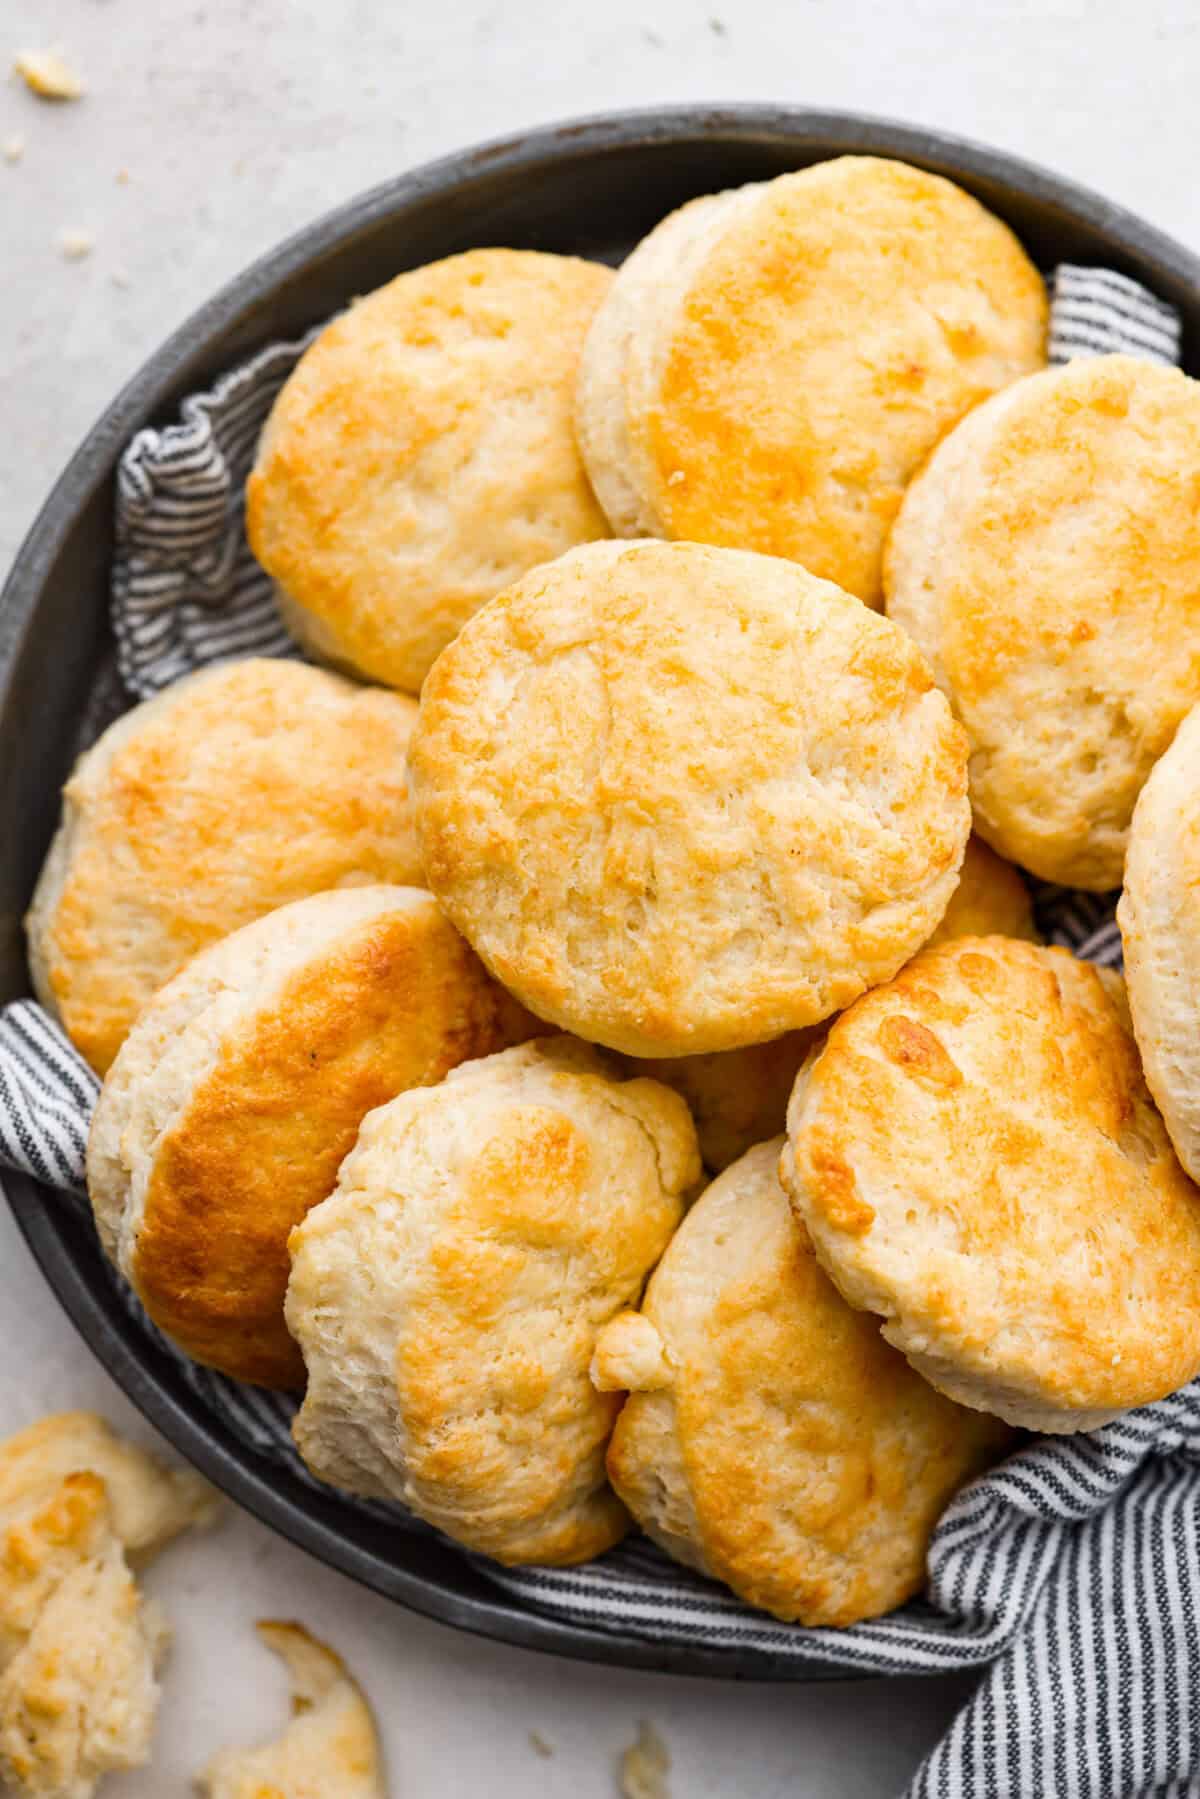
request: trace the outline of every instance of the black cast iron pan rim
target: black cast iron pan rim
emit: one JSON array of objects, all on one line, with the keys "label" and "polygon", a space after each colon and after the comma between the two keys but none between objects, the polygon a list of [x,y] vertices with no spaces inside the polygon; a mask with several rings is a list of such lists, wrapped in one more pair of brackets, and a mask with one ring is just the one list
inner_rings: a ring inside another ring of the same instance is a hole
[{"label": "black cast iron pan rim", "polygon": [[[1036,202],[1048,216],[1104,233],[1146,277],[1179,290],[1200,291],[1200,260],[1165,234],[1088,190],[1016,157],[949,134],[866,115],[756,103],[679,106],[605,114],[549,125],[452,154],[366,191],[289,237],[250,266],[182,324],[119,393],[59,477],[17,555],[0,600],[0,717],[8,714],[40,592],[73,526],[111,475],[128,439],[192,383],[216,374],[225,341],[252,328],[256,311],[286,282],[353,240],[357,233],[418,202],[450,195],[498,172],[536,181],[539,171],[574,158],[662,146],[726,142],[731,148],[760,144],[802,156],[807,149],[886,154],[997,185]],[[582,1660],[711,1677],[791,1680],[852,1679],[843,1669],[797,1665],[750,1643],[732,1650],[683,1647],[577,1626],[521,1609],[483,1581],[451,1550],[430,1546],[431,1574],[400,1568],[365,1541],[371,1530],[348,1522],[334,1495],[326,1502],[277,1464],[226,1442],[194,1401],[173,1390],[169,1364],[141,1339],[113,1293],[89,1278],[58,1213],[62,1204],[26,1177],[8,1173],[2,1182],[19,1227],[49,1284],[84,1339],[129,1398],[186,1458],[264,1522],[329,1565],[428,1617],[487,1638]],[[453,1577],[437,1573],[448,1556],[454,1560]]]}]

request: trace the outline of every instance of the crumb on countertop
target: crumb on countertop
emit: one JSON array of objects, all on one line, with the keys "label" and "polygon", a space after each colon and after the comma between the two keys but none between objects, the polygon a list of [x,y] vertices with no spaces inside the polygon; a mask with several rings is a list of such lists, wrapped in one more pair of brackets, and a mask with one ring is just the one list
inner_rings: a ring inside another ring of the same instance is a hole
[{"label": "crumb on countertop", "polygon": [[62,255],[68,260],[75,261],[81,260],[90,255],[95,246],[94,237],[88,232],[75,229],[63,229],[59,235],[59,244]]},{"label": "crumb on countertop", "polygon": [[80,76],[66,61],[60,52],[54,49],[21,51],[15,55],[13,68],[32,93],[41,98],[60,101],[78,100],[84,92],[84,84]]},{"label": "crumb on countertop", "polygon": [[17,164],[22,160],[25,152],[25,139],[19,135],[12,135],[5,139],[2,146],[4,160],[10,164]]},{"label": "crumb on countertop", "polygon": [[529,1730],[529,1741],[534,1750],[540,1757],[549,1758],[553,1756],[555,1752],[552,1744],[537,1730]]},{"label": "crumb on countertop", "polygon": [[128,185],[130,180],[129,170],[123,167],[117,171],[115,178],[116,183],[123,186]]},{"label": "crumb on countertop", "polygon": [[670,1755],[665,1743],[650,1723],[643,1721],[639,1724],[637,1739],[624,1751],[619,1765],[618,1782],[623,1799],[670,1799],[667,1777],[670,1767]]}]

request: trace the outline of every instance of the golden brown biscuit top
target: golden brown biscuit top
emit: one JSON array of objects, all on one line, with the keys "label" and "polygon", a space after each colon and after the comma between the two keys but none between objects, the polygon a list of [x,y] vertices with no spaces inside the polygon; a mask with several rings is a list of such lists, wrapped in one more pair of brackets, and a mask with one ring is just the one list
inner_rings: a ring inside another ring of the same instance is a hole
[{"label": "golden brown biscuit top", "polygon": [[633,1055],[687,1054],[734,1047],[817,1021],[899,967],[942,916],[968,833],[963,739],[908,636],[792,563],[727,550],[649,542],[581,549],[520,581],[471,621],[428,679],[409,755],[414,807],[430,886],[493,971],[534,1013]]},{"label": "golden brown biscuit top", "polygon": [[[912,488],[889,552],[889,609],[926,649],[972,741],[972,795],[979,827],[996,846],[1046,878],[1098,890],[1119,884],[1129,820],[1137,794],[1200,690],[1200,384],[1179,372],[1127,356],[1080,359],[1011,387],[946,441]],[[936,507],[936,536],[925,522]]]},{"label": "golden brown biscuit top", "polygon": [[343,659],[376,679],[416,692],[430,664],[473,610],[526,570],[607,531],[575,446],[570,414],[575,372],[587,327],[613,276],[605,266],[565,256],[483,248],[408,271],[336,317],[304,355],[275,403],[247,489],[247,529],[254,552],[292,598],[331,628]]},{"label": "golden brown biscuit top", "polygon": [[248,660],[190,677],[113,727],[118,746],[109,755],[104,737],[80,762],[65,789],[67,841],[63,883],[48,918],[31,917],[31,929],[43,932],[50,990],[68,1034],[93,1067],[104,1073],[143,1005],[196,951],[290,900],[337,886],[421,878],[408,812],[404,757],[415,710],[412,701],[384,690],[359,688],[321,670],[286,661]]},{"label": "golden brown biscuit top", "polygon": [[[820,1268],[805,1230],[794,1221],[777,1173],[781,1137],[752,1149],[704,1192],[678,1230],[648,1287],[642,1314],[656,1329],[668,1367],[678,1438],[706,1566],[749,1602],[784,1616],[842,1625],[898,1604],[923,1584],[927,1538],[955,1487],[995,1456],[1011,1434],[999,1421],[959,1407],[932,1390],[881,1337],[876,1317],[851,1310]],[[615,1436],[609,1460],[619,1489],[638,1432],[636,1395]],[[644,1383],[655,1392],[665,1384],[658,1378]]]},{"label": "golden brown biscuit top", "polygon": [[[282,1388],[303,1385],[303,1361],[284,1324],[289,1232],[335,1185],[338,1169],[367,1113],[410,1088],[434,1085],[463,1060],[491,1054],[532,1034],[536,1024],[499,989],[429,895],[409,889],[363,889],[361,899],[378,893],[380,905],[338,927],[335,915],[348,895],[318,895],[302,904],[334,914],[333,934],[296,959],[290,974],[242,1012],[202,1060],[201,1070],[155,1142],[148,1171],[139,1171],[140,1210],[125,1269],[153,1320],[192,1356],[239,1379]],[[237,976],[225,959],[223,1004]],[[283,923],[278,914],[252,928],[259,935]],[[139,1048],[137,1028],[126,1053]],[[138,1055],[141,1080],[150,1075]]]},{"label": "golden brown biscuit top", "polygon": [[1057,950],[994,937],[961,939],[918,955],[895,980],[865,996],[837,1021],[793,1097],[782,1173],[825,1262],[852,1303],[886,1314],[893,1339],[995,1389],[1006,1381],[1061,1409],[1118,1409],[1158,1398],[1190,1379],[1200,1365],[1200,1194],[1179,1166],[1144,1082],[1118,977]]},{"label": "golden brown biscuit top", "polygon": [[906,484],[937,441],[973,405],[1021,375],[1043,366],[1047,303],[1042,279],[1009,229],[953,183],[900,162],[846,156],[779,178],[763,187],[756,205],[735,215],[652,349],[648,407],[629,421],[639,461],[651,474],[655,508],[669,537],[746,547],[790,557],[876,606],[881,600],[880,555]]}]

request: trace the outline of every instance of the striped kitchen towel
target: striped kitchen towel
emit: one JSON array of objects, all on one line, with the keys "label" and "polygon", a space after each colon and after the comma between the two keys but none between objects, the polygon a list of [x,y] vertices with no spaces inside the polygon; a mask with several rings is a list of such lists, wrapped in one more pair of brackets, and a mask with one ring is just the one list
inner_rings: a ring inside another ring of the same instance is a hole
[{"label": "striped kitchen towel", "polygon": [[[912,1781],[908,1799],[994,1799],[1071,1794],[1083,1799],[1200,1794],[1200,1387],[1200,1383],[1088,1435],[1033,1442],[961,1492],[940,1521],[931,1548],[926,1596],[887,1617],[837,1632],[784,1625],[743,1605],[723,1588],[673,1564],[643,1539],[633,1539],[586,1568],[507,1570],[473,1557],[480,1572],[520,1605],[603,1632],[720,1649],[754,1645],[803,1673],[910,1674],[979,1668],[980,1687]],[[127,692],[145,698],[199,665],[241,654],[293,654],[270,588],[244,542],[242,492],[262,420],[307,340],[271,346],[182,407],[178,423],[138,433],[121,460],[112,614],[121,673]],[[0,1161],[29,1173],[82,1209],[85,1132],[98,1083],[53,1023],[33,1002],[19,1001],[0,1013]],[[1051,277],[1051,360],[1120,350],[1169,363],[1179,360],[1179,322],[1174,311],[1121,273],[1064,265]],[[175,1357],[197,1400],[258,1453],[274,1457],[307,1480],[288,1433],[295,1399],[244,1387]],[[1035,894],[1039,921],[1048,938],[1111,966],[1120,961],[1111,898],[1043,887]],[[408,1531],[425,1529],[400,1508],[341,1501]],[[115,1272],[113,1284],[147,1336],[164,1343]]]}]

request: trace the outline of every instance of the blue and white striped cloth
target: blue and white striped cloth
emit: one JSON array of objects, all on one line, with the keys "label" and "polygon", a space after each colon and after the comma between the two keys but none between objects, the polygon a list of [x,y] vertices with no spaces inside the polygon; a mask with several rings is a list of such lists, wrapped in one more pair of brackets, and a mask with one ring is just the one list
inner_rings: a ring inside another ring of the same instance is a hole
[{"label": "blue and white striped cloth", "polygon": [[[475,1558],[479,1570],[520,1604],[601,1631],[716,1649],[755,1645],[804,1671],[892,1675],[981,1669],[979,1689],[914,1777],[907,1799],[1135,1799],[1200,1793],[1200,1386],[1196,1385],[1086,1436],[1035,1441],[959,1493],[935,1531],[925,1597],[885,1618],[836,1632],[789,1626],[749,1609],[720,1587],[674,1565],[637,1537],[582,1569],[506,1569]],[[249,554],[242,526],[242,490],[265,413],[304,344],[274,345],[183,406],[179,424],[139,433],[121,460],[112,611],[121,676],[129,693],[144,698],[199,665],[239,654],[296,654],[276,610],[270,583]],[[83,1207],[83,1147],[98,1083],[38,1006],[22,1000],[0,1013],[0,1162],[22,1169]],[[1123,350],[1167,363],[1180,359],[1180,325],[1174,312],[1124,275],[1064,265],[1052,276],[1051,359]],[[288,1434],[294,1399],[240,1386],[176,1357],[198,1401],[250,1445],[307,1478]],[[1046,936],[1109,965],[1120,960],[1111,898],[1043,888],[1035,897]],[[398,1508],[363,1507],[405,1529],[424,1529]],[[149,1336],[155,1330],[114,1273],[126,1303]]]}]

